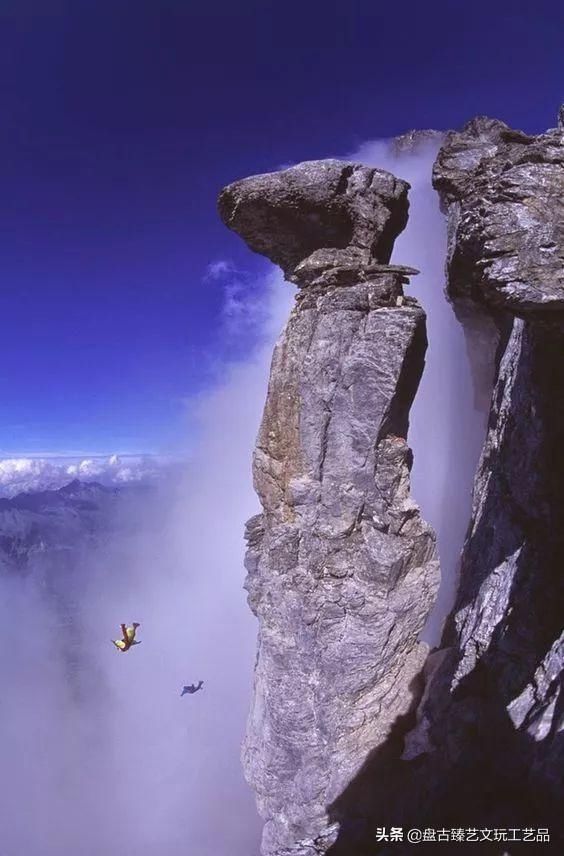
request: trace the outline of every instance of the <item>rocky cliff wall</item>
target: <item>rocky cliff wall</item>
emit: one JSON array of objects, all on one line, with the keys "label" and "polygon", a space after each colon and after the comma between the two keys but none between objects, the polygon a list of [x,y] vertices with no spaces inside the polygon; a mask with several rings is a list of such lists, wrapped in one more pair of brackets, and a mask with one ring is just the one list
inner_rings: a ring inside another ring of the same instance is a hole
[{"label": "rocky cliff wall", "polygon": [[441,665],[427,689],[427,700],[420,711],[419,735],[430,737],[419,744],[432,765],[434,755],[440,758],[434,778],[441,787],[454,776],[465,781],[464,792],[448,803],[460,816],[465,796],[476,823],[528,819],[531,825],[552,826],[555,839],[562,833],[559,805],[564,791],[564,698],[563,694],[564,536],[561,523],[564,512],[564,135],[562,127],[538,136],[528,136],[498,121],[479,117],[446,139],[435,165],[433,177],[449,222],[448,289],[455,306],[475,306],[494,320],[500,333],[496,378],[486,439],[475,482],[472,516],[462,558],[461,577],[456,606],[443,638]]},{"label": "rocky cliff wall", "polygon": [[[254,695],[243,761],[265,822],[263,853],[284,856],[399,854],[411,852],[410,845],[375,843],[375,829],[385,826],[492,828],[550,827],[552,843],[541,852],[564,853],[561,813],[564,760],[563,623],[564,599],[564,126],[537,136],[526,135],[492,119],[479,118],[445,137],[432,176],[448,221],[448,295],[465,330],[477,375],[496,346],[495,381],[485,443],[475,481],[472,513],[462,557],[459,591],[439,648],[429,654],[417,639],[436,592],[438,572],[433,535],[409,495],[410,451],[405,443],[410,405],[423,368],[425,339],[423,311],[401,288],[410,271],[388,265],[393,239],[406,222],[406,185],[386,173],[336,161],[315,162],[231,185],[220,197],[220,214],[252,247],[273,259],[300,288],[296,306],[274,354],[269,392],[254,461],[255,482],[264,512],[248,523],[247,590],[260,624]],[[526,846],[500,838],[468,851],[514,855]]]},{"label": "rocky cliff wall", "polygon": [[[563,693],[564,537],[561,523],[564,512],[564,290],[564,135],[561,127],[538,136],[525,135],[496,120],[478,118],[446,138],[436,161],[433,178],[448,220],[449,244],[447,258],[448,294],[462,323],[468,325],[471,347],[480,347],[475,330],[496,326],[498,345],[494,386],[486,439],[475,480],[471,520],[462,556],[459,592],[439,649],[430,654],[424,669],[424,691],[411,728],[406,726],[337,802],[346,821],[331,854],[410,853],[409,846],[374,845],[374,829],[385,817],[404,827],[506,829],[506,839],[490,837],[483,845],[468,844],[468,851],[512,855],[530,845],[511,838],[510,828],[549,828],[551,841],[537,852],[564,853],[561,807],[564,790],[564,697]],[[356,816],[359,802],[372,803],[372,815]]]}]

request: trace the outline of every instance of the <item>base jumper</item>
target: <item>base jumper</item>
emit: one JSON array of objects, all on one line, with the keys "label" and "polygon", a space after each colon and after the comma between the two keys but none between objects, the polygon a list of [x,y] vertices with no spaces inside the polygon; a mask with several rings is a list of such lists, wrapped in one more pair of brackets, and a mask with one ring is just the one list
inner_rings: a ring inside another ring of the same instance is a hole
[{"label": "base jumper", "polygon": [[122,652],[126,652],[134,645],[141,644],[139,640],[135,640],[136,630],[140,625],[137,621],[127,627],[125,624],[121,624],[122,638],[117,640],[111,640],[116,647],[116,648]]},{"label": "base jumper", "polygon": [[194,694],[203,687],[203,682],[201,679],[197,685],[192,684],[187,686],[184,686],[181,693],[181,698],[185,694]]}]

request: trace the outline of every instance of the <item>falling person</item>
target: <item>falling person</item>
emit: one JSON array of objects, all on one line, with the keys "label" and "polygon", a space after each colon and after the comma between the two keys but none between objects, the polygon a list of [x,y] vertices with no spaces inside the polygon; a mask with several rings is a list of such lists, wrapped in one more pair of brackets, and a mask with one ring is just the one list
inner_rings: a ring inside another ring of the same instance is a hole
[{"label": "falling person", "polygon": [[203,682],[201,679],[197,685],[193,684],[186,686],[184,686],[181,693],[181,697],[186,694],[194,694],[203,687]]},{"label": "falling person", "polygon": [[135,639],[136,631],[140,624],[137,622],[133,622],[133,624],[129,626],[122,624],[120,625],[122,633],[122,638],[117,640],[111,640],[116,647],[116,648],[122,652],[126,652],[134,645],[140,644],[140,641]]}]

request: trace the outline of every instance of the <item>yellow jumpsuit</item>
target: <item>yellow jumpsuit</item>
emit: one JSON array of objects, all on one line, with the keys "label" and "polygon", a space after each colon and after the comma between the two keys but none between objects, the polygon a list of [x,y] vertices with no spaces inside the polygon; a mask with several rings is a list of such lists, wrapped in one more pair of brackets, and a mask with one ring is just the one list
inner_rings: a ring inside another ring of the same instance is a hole
[{"label": "yellow jumpsuit", "polygon": [[140,644],[140,641],[135,640],[136,630],[140,623],[134,622],[132,625],[128,626],[121,624],[122,638],[117,640],[112,640],[117,649],[123,652],[128,651],[134,644]]}]

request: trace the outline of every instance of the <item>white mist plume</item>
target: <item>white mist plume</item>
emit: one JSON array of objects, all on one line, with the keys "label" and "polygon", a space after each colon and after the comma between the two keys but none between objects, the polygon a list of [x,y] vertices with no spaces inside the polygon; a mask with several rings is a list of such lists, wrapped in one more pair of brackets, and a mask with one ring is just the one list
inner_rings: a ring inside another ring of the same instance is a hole
[{"label": "white mist plume", "polygon": [[[4,856],[95,856],[130,851],[142,856],[258,856],[260,828],[253,795],[243,781],[239,755],[249,703],[257,628],[243,595],[243,524],[259,508],[251,482],[251,455],[266,391],[268,370],[274,341],[288,313],[293,290],[275,272],[263,284],[267,319],[256,332],[260,341],[245,363],[226,365],[218,386],[196,402],[201,439],[188,476],[176,490],[174,501],[161,490],[160,503],[146,508],[136,531],[106,544],[78,570],[79,579],[56,581],[46,591],[32,579],[8,579],[0,574],[0,664],[4,681],[0,704],[0,753],[4,783],[0,853]],[[140,621],[138,637],[143,643],[122,655],[109,641],[119,635],[119,622]],[[205,688],[196,695],[180,698],[181,685],[203,679]]]},{"label": "white mist plume", "polygon": [[[432,645],[438,643],[443,622],[453,605],[458,576],[460,554],[470,517],[473,480],[485,434],[486,416],[474,404],[476,396],[462,327],[445,295],[446,221],[439,208],[439,199],[431,184],[432,167],[440,145],[440,139],[414,140],[412,148],[400,150],[388,141],[367,142],[351,155],[350,159],[387,170],[410,183],[408,225],[396,241],[391,263],[410,265],[421,271],[405,289],[420,301],[427,314],[428,347],[424,372],[410,415],[409,443],[413,450],[412,491],[424,517],[436,530],[441,566],[441,584],[436,603],[422,637]],[[483,390],[487,401],[490,390]]]}]

